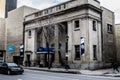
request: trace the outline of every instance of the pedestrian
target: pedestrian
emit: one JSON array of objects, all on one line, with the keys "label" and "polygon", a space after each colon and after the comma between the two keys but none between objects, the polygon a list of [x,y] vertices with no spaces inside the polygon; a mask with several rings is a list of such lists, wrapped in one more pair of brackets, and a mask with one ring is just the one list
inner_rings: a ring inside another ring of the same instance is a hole
[{"label": "pedestrian", "polygon": [[119,74],[119,68],[118,70],[119,64],[117,63],[112,62],[113,73],[115,73],[116,70]]}]

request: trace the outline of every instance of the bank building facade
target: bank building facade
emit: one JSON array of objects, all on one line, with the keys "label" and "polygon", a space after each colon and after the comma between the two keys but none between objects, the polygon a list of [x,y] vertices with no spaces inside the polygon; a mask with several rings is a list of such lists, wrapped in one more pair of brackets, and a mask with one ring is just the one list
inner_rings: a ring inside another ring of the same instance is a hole
[{"label": "bank building facade", "polygon": [[45,66],[46,67],[50,65],[52,67],[59,67],[63,66],[67,63],[71,68],[86,69],[92,69],[101,68],[106,66],[110,63],[115,60],[115,51],[114,30],[114,13],[111,11],[101,6],[100,7],[100,2],[97,0],[72,0],[65,2],[48,8],[28,15],[25,17],[24,24],[24,48],[25,46],[24,53],[24,64],[29,61],[31,62],[31,66],[34,66],[39,64],[44,67]]}]

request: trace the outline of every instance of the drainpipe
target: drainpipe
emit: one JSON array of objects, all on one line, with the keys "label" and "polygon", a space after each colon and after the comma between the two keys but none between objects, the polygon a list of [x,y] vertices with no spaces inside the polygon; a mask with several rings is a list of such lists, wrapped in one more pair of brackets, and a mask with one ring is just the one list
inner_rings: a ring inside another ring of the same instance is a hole
[{"label": "drainpipe", "polygon": [[103,64],[104,63],[103,52],[103,21],[102,23],[103,19],[102,16],[102,12],[100,13],[101,21],[101,48],[102,60]]},{"label": "drainpipe", "polygon": [[[23,47],[24,47],[24,49],[23,49],[23,55],[25,54],[25,18],[23,23],[23,40],[22,43],[23,43]],[[24,61],[24,55],[22,59],[22,62]],[[24,64],[24,63],[23,64]]]}]

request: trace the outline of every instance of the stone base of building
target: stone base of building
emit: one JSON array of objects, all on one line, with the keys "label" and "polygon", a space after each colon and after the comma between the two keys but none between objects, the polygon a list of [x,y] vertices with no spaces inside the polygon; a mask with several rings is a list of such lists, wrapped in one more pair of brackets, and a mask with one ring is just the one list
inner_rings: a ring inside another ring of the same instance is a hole
[{"label": "stone base of building", "polygon": [[80,63],[82,64],[75,63],[69,64],[70,68],[73,69],[78,69],[89,70],[93,70],[98,69],[107,68],[111,67],[111,64],[110,63],[96,62],[92,62],[88,63]]},{"label": "stone base of building", "polygon": [[56,68],[60,68],[63,67],[63,65],[62,67],[60,63],[54,63],[53,62],[52,67]]}]

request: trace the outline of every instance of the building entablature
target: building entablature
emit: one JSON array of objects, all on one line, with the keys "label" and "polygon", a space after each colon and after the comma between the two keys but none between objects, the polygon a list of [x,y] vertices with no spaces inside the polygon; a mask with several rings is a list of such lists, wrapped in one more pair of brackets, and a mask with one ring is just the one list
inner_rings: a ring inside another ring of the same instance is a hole
[{"label": "building entablature", "polygon": [[[40,18],[41,19],[38,19],[26,24],[25,22],[25,30],[27,31],[28,30],[37,28],[46,26],[53,25],[63,22],[67,22],[78,19],[93,19],[99,22],[101,22],[101,20],[100,16],[96,16],[89,13],[86,13],[82,14],[69,17],[61,17],[57,18],[53,17],[52,18],[48,18],[44,20]],[[49,21],[50,21],[50,22],[49,23]]]},{"label": "building entablature", "polygon": [[90,8],[91,8],[96,11],[101,12],[103,11],[100,9],[100,3],[98,1],[94,0],[70,0],[72,1],[68,1],[64,3],[58,5],[45,9],[38,12],[36,12],[26,16],[25,18],[25,22],[26,22],[39,18],[45,18],[49,16],[55,16],[60,15],[74,11],[79,10],[77,9],[82,9],[87,8],[85,9]]}]

